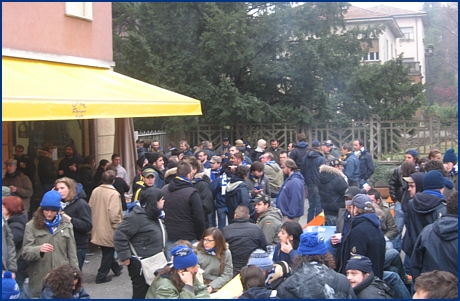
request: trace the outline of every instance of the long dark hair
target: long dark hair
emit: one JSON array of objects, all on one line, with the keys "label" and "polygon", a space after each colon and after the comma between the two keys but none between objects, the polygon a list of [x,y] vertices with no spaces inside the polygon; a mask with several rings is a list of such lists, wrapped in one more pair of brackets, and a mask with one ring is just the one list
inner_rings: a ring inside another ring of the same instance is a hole
[{"label": "long dark hair", "polygon": [[243,291],[245,291],[253,287],[265,287],[265,277],[263,273],[259,267],[254,265],[248,265],[250,266],[245,266],[241,269],[240,273],[241,277],[241,282],[243,287]]},{"label": "long dark hair", "polygon": [[[80,270],[68,264],[66,264],[61,266],[50,271],[43,281],[43,284],[49,287],[53,293],[54,298],[63,299],[72,299],[74,292],[78,292],[81,288],[83,283],[82,276]],[[78,280],[75,286],[75,290],[72,290],[74,280]]]},{"label": "long dark hair", "polygon": [[227,249],[225,238],[222,232],[219,228],[215,227],[210,227],[203,232],[201,239],[198,244],[197,246],[197,250],[204,251],[203,239],[207,236],[212,236],[215,241],[215,247],[216,257],[220,259],[224,254]]},{"label": "long dark hair", "polygon": [[293,241],[292,246],[294,250],[297,250],[300,242],[300,236],[303,232],[302,228],[298,222],[292,222],[286,221],[280,228],[285,230],[289,236],[292,235],[293,237]]},{"label": "long dark hair", "polygon": [[335,269],[336,268],[335,259],[333,255],[328,251],[326,254],[322,255],[297,255],[294,259],[293,264],[293,268],[296,269],[300,268],[304,263],[309,263],[314,262],[314,261],[325,265],[330,268]]},{"label": "long dark hair", "polygon": [[36,229],[46,229],[47,227],[44,221],[45,221],[45,217],[43,211],[43,209],[39,206],[33,215],[33,223]]},{"label": "long dark hair", "polygon": [[161,276],[161,275],[165,275],[172,283],[179,292],[182,291],[182,290],[185,285],[182,281],[177,271],[179,271],[173,267],[169,266],[167,266],[157,271],[157,275],[152,283],[156,283]]}]

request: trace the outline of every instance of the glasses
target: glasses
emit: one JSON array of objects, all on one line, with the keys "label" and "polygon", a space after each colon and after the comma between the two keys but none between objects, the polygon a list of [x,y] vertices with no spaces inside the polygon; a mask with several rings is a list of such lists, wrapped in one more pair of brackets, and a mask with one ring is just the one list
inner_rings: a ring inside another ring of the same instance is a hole
[{"label": "glasses", "polygon": [[210,243],[216,241],[214,240],[209,239],[205,238],[204,238],[203,241],[204,242]]}]

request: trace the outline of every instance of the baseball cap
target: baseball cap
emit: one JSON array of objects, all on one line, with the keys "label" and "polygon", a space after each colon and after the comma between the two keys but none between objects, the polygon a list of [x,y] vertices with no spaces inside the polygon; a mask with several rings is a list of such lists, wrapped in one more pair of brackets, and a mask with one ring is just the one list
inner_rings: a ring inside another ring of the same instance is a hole
[{"label": "baseball cap", "polygon": [[331,140],[327,140],[323,141],[322,145],[327,146],[333,146],[333,142],[332,144]]},{"label": "baseball cap", "polygon": [[330,161],[329,165],[333,167],[335,167],[339,165],[345,166],[347,163],[347,161],[345,161],[339,158],[334,158],[334,159]]},{"label": "baseball cap", "polygon": [[155,178],[155,170],[152,168],[147,168],[142,171],[142,175],[143,177],[147,177],[151,175],[153,175]]},{"label": "baseball cap", "polygon": [[229,138],[227,137],[225,137],[221,140],[225,141],[229,141]]},{"label": "baseball cap", "polygon": [[409,183],[415,183],[414,179],[411,177],[403,177],[403,180]]}]

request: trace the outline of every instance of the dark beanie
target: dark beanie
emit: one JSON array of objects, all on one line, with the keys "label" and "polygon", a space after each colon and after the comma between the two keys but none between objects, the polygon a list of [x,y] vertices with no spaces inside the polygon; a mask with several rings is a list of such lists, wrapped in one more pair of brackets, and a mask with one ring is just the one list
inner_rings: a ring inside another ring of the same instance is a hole
[{"label": "dark beanie", "polygon": [[370,273],[373,271],[372,268],[372,263],[370,259],[368,257],[359,255],[353,255],[348,261],[346,268],[346,271],[351,270],[358,270],[363,272],[364,273]]},{"label": "dark beanie", "polygon": [[457,154],[456,156],[455,151],[453,148],[449,148],[444,155],[443,159],[443,163],[449,163],[447,162],[457,163],[458,161]]},{"label": "dark beanie", "polygon": [[423,189],[426,190],[437,189],[441,189],[445,187],[445,183],[444,176],[439,171],[435,170],[430,171],[424,175],[423,180]]},{"label": "dark beanie", "polygon": [[414,149],[410,149],[406,151],[405,154],[408,154],[415,158],[418,158],[418,154],[419,155],[417,151]]},{"label": "dark beanie", "polygon": [[151,164],[155,163],[159,158],[161,154],[157,152],[149,152],[145,154],[146,158],[148,159],[148,163]]}]

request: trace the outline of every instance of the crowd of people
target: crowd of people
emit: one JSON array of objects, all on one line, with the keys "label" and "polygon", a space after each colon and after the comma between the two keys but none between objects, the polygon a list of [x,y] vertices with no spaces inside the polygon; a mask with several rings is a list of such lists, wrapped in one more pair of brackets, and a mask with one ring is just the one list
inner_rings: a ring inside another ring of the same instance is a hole
[{"label": "crowd of people", "polygon": [[[100,248],[102,256],[95,283],[104,284],[121,274],[125,266],[132,280],[132,299],[172,298],[210,298],[236,277],[241,280],[243,292],[229,297],[245,299],[343,299],[457,298],[458,238],[458,164],[454,148],[444,153],[433,149],[426,158],[421,158],[415,149],[406,150],[404,162],[395,169],[389,181],[390,198],[385,201],[369,182],[374,170],[373,157],[359,138],[337,150],[330,140],[308,142],[303,132],[285,151],[276,139],[271,139],[269,148],[265,139],[259,139],[254,149],[239,139],[231,146],[228,138],[224,138],[220,147],[215,150],[209,140],[192,149],[186,140],[179,141],[179,149],[170,141],[165,151],[158,141],[136,141],[138,155],[136,177],[129,180],[120,155],[114,153],[110,160],[101,160],[97,166],[93,156],[79,157],[74,145],[66,145],[65,157],[56,165],[52,158],[56,147],[47,142],[38,152],[37,170],[33,160],[23,153],[24,147],[18,144],[15,156],[5,162],[6,173],[2,183],[2,298],[82,299],[91,298],[84,289],[82,271],[90,242]],[[299,222],[305,215],[307,223],[324,214],[324,226],[334,227],[334,234],[329,238]],[[148,277],[142,260],[164,254],[164,262]],[[37,171],[42,194],[38,208],[31,201]],[[308,201],[308,212],[303,211]]]}]

